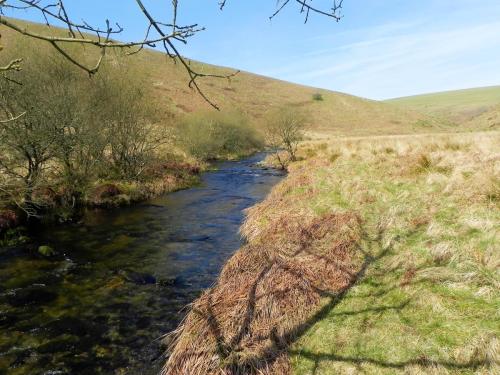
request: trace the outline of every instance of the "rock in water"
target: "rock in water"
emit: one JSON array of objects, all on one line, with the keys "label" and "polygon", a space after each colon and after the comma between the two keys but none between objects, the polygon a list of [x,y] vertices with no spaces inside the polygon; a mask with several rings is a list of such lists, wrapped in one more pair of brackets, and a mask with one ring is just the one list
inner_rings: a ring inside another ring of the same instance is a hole
[{"label": "rock in water", "polygon": [[51,257],[56,255],[57,253],[54,249],[49,246],[45,245],[38,247],[38,253],[45,257]]},{"label": "rock in water", "polygon": [[53,301],[57,298],[57,294],[47,290],[44,286],[40,285],[34,285],[29,287],[12,291],[7,294],[7,301],[11,306],[18,307],[28,306],[35,305],[44,305],[49,303]]},{"label": "rock in water", "polygon": [[120,275],[127,281],[134,283],[138,285],[156,284],[156,278],[153,276],[149,274],[136,272],[134,271],[129,271],[121,270],[117,273]]}]

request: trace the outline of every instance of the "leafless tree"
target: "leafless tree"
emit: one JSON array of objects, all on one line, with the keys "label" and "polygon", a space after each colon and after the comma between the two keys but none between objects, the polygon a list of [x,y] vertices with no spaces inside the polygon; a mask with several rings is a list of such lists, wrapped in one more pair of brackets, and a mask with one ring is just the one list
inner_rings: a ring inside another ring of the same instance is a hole
[{"label": "leafless tree", "polygon": [[[296,154],[299,143],[302,141],[307,124],[307,117],[305,113],[297,108],[289,107],[285,107],[271,113],[267,116],[266,127],[266,140],[268,145],[276,150],[276,158],[282,169],[286,169],[289,162],[293,162],[297,160]],[[280,150],[284,150],[288,156],[285,158],[280,155]]]},{"label": "leafless tree", "polygon": [[[148,9],[142,0],[132,0],[138,5],[138,12],[148,21],[143,39],[123,42],[115,40],[123,32],[123,28],[118,24],[105,19],[104,26],[91,25],[84,21],[75,22],[75,17],[70,16],[64,0],[0,0],[0,23],[8,28],[26,36],[48,43],[69,61],[92,76],[99,70],[107,50],[116,48],[129,49],[129,54],[134,54],[146,47],[162,47],[168,56],[183,66],[189,75],[189,86],[197,92],[213,107],[217,109],[217,105],[204,94],[197,82],[198,78],[211,77],[230,79],[236,72],[226,75],[221,75],[200,72],[191,66],[189,62],[179,51],[179,45],[186,44],[188,39],[204,29],[196,24],[186,25],[179,25],[177,19],[179,4],[179,0],[170,0],[167,15],[155,14]],[[295,4],[304,16],[304,22],[308,21],[311,13],[323,15],[339,21],[343,0],[278,0],[276,4],[276,11],[269,17],[272,19],[282,12],[285,7]],[[67,36],[56,36],[51,33],[39,33],[17,23],[4,15],[7,10],[12,14],[27,10],[37,12],[43,22],[48,25],[63,26],[67,31]],[[70,53],[66,47],[70,44],[89,45],[100,49],[100,55],[92,65],[88,66]],[[0,67],[0,73],[21,69],[21,59],[14,59],[5,65]],[[227,5],[228,0],[220,0],[218,4],[221,10]],[[316,6],[321,2],[329,4],[327,6]],[[166,22],[159,18],[170,19]]]}]

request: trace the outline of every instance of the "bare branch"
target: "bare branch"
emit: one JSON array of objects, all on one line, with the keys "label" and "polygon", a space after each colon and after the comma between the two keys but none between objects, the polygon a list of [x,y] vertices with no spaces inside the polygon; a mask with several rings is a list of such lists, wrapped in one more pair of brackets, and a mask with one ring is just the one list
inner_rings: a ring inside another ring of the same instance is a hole
[{"label": "bare branch", "polygon": [[10,122],[15,121],[22,117],[27,113],[25,112],[22,113],[14,117],[4,120],[0,120],[0,124],[5,124]]},{"label": "bare branch", "polygon": [[[230,79],[240,71],[226,75],[202,73],[192,68],[189,62],[179,51],[177,43],[187,44],[188,39],[204,29],[195,24],[183,26],[177,24],[178,16],[179,0],[171,0],[171,24],[161,22],[149,11],[141,0],[135,0],[141,11],[148,21],[144,38],[138,41],[120,42],[111,38],[123,32],[123,28],[116,22],[113,27],[107,19],[104,27],[98,27],[91,25],[85,21],[76,22],[70,17],[63,0],[0,0],[0,24],[16,32],[31,38],[47,42],[71,63],[91,75],[95,74],[99,70],[107,50],[111,48],[132,49],[127,55],[135,54],[147,47],[154,48],[159,44],[174,62],[180,62],[188,74],[189,78],[189,87],[194,89],[203,99],[213,107],[218,109],[217,105],[206,96],[197,83],[197,79],[207,77]],[[64,25],[68,32],[67,36],[57,36],[52,33],[41,33],[31,30],[26,26],[21,26],[14,21],[5,17],[3,12],[8,9],[12,12],[18,11],[31,10],[38,12],[47,26],[55,26]],[[276,11],[269,17],[273,20],[286,6],[292,3],[300,5],[300,12],[305,14],[305,22],[308,21],[310,13],[315,13],[333,18],[337,21],[341,19],[340,11],[342,7],[343,0],[334,0],[330,9],[323,9],[312,5],[313,0],[278,0]],[[70,54],[63,46],[70,44],[88,45],[101,49],[100,55],[92,66],[88,66]],[[0,68],[0,72],[11,70],[20,70],[20,59],[16,59],[5,66]],[[218,5],[221,10],[226,6],[228,0],[218,0]]]},{"label": "bare branch", "polygon": [[13,71],[20,71],[21,69],[21,65],[20,65],[23,60],[24,59],[18,58],[11,61],[6,65],[4,66],[0,66],[0,72]]},{"label": "bare branch", "polygon": [[[238,71],[228,75],[206,74],[198,72],[192,69],[185,59],[180,53],[170,38],[166,38],[166,36],[159,23],[153,18],[151,14],[143,4],[142,0],[135,0],[141,11],[148,20],[152,26],[161,36],[165,37],[164,41],[166,50],[170,55],[169,49],[173,51],[177,61],[178,59],[186,70],[190,78],[189,87],[194,88],[202,97],[202,98],[214,108],[219,110],[219,107],[212,101],[208,98],[200,88],[196,80],[201,77],[205,77],[224,78],[229,79],[240,72]],[[175,7],[175,11],[177,11],[177,7]]]},{"label": "bare branch", "polygon": [[[338,22],[342,17],[340,14],[343,4],[343,0],[333,0],[332,7],[328,10],[323,10],[317,7],[311,5],[314,0],[293,0],[300,5],[300,12],[305,14],[305,19],[304,23],[307,23],[310,13],[311,12],[315,13],[332,18]],[[277,10],[268,18],[272,19],[280,13],[292,0],[283,0],[278,2]]]}]

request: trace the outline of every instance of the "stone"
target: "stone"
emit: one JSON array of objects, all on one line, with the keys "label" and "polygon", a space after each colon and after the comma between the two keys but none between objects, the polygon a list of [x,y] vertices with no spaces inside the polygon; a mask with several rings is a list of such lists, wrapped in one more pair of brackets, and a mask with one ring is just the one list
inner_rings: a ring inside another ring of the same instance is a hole
[{"label": "stone", "polygon": [[45,245],[43,245],[38,248],[38,253],[45,257],[51,257],[56,255],[57,253],[54,249],[49,246]]}]

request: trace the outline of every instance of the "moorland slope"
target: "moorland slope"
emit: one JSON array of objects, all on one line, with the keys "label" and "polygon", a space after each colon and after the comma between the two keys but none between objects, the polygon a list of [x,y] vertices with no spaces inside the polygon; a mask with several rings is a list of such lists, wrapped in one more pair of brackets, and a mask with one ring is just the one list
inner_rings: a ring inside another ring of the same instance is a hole
[{"label": "moorland slope", "polygon": [[390,99],[385,102],[395,104],[402,108],[413,110],[438,118],[443,122],[447,122],[468,130],[485,130],[500,127],[500,121],[499,115],[500,111],[500,86],[491,86],[487,87],[473,88],[461,90],[440,92]]},{"label": "moorland slope", "polygon": [[[445,130],[446,127],[424,114],[385,103],[357,97],[351,95],[299,85],[242,71],[230,79],[207,78],[199,81],[200,86],[206,95],[223,110],[239,109],[257,122],[271,109],[287,105],[299,106],[310,115],[311,125],[314,129],[342,135],[393,134],[425,132],[435,128]],[[202,97],[188,87],[188,76],[181,64],[176,64],[163,53],[146,49],[132,56],[116,55],[109,54],[110,61],[118,59],[126,64],[131,75],[141,77],[152,92],[151,100],[156,103],[164,119],[177,118],[185,114],[211,108]],[[29,39],[3,26],[0,31],[4,48],[2,61],[19,56],[25,58],[25,69],[29,69],[29,60],[53,48],[49,45]],[[211,65],[191,60],[190,64],[200,72],[224,75],[234,73],[235,69]],[[98,52],[87,47],[72,50],[73,56],[82,60],[89,59]],[[48,32],[46,26],[19,20],[12,20],[17,24],[38,32]],[[51,33],[64,33],[61,29],[50,28]],[[321,100],[313,100],[313,94],[321,94]],[[87,75],[82,72],[82,80]]]}]

